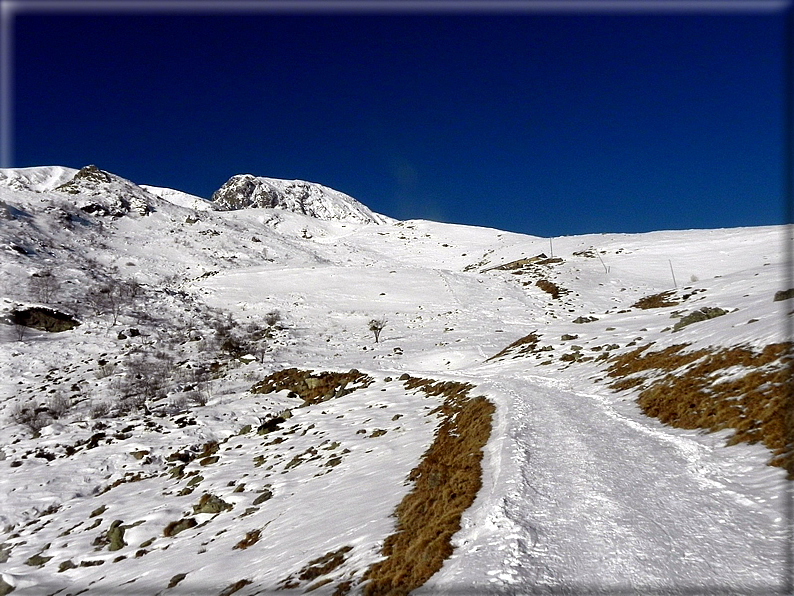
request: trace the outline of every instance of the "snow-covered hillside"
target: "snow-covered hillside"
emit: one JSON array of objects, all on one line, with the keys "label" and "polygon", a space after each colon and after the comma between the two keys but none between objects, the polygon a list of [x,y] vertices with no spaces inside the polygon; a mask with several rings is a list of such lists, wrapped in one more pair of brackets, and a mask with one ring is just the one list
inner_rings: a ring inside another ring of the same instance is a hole
[{"label": "snow-covered hillside", "polygon": [[[787,471],[794,472],[786,417],[791,357],[785,322],[794,309],[784,253],[792,230],[776,227],[539,238],[496,230],[423,221],[394,221],[371,212],[257,207],[228,211],[176,190],[139,186],[102,170],[48,167],[0,171],[0,285],[3,289],[0,368],[0,593],[29,594],[358,594],[779,594],[786,579]],[[377,343],[371,322],[384,325]]]}]

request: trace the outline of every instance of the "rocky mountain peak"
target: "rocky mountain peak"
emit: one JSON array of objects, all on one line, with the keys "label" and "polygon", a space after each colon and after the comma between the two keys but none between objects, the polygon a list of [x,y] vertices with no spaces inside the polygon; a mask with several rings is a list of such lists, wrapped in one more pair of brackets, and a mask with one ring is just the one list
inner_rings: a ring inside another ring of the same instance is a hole
[{"label": "rocky mountain peak", "polygon": [[234,175],[219,189],[212,195],[211,200],[219,210],[235,210],[247,208],[263,208],[282,209],[323,220],[337,220],[381,224],[390,221],[387,217],[375,213],[350,196],[319,184],[300,180],[286,180],[258,177],[248,174]]},{"label": "rocky mountain peak", "polygon": [[56,191],[75,195],[78,207],[85,212],[100,215],[119,216],[124,215],[132,211],[142,215],[146,215],[151,212],[155,198],[152,194],[130,181],[100,169],[94,165],[87,165],[79,170],[72,179],[53,189]]}]

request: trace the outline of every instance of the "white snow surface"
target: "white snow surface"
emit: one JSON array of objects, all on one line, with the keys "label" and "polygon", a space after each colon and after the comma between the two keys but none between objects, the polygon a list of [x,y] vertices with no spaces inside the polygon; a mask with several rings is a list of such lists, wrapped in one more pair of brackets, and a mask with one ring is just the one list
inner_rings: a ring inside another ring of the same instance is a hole
[{"label": "white snow surface", "polygon": [[150,193],[176,205],[190,209],[202,211],[212,210],[213,206],[211,202],[203,198],[180,191],[168,188],[158,187],[147,185],[140,185],[142,188]]},{"label": "white snow surface", "polygon": [[[792,232],[784,226],[576,236],[553,238],[553,255],[563,260],[548,268],[547,277],[570,292],[554,300],[529,277],[493,267],[552,251],[549,239],[481,228],[422,221],[357,221],[310,217],[282,209],[200,210],[185,193],[145,186],[149,215],[133,210],[116,217],[79,210],[103,192],[100,184],[86,194],[54,191],[77,171],[52,167],[0,171],[2,312],[44,304],[76,316],[82,325],[60,333],[0,327],[0,578],[18,594],[218,594],[243,579],[238,595],[269,594],[318,558],[343,547],[352,547],[324,586],[305,581],[283,593],[332,594],[341,581],[352,581],[351,593],[361,593],[363,572],[382,557],[380,547],[394,528],[393,510],[412,487],[407,477],[434,438],[439,400],[404,388],[400,374],[470,383],[496,406],[490,438],[484,450],[482,487],[453,538],[454,553],[416,594],[779,594],[785,577],[788,485],[783,469],[767,466],[771,453],[760,444],[725,446],[730,434],[676,429],[641,414],[633,391],[615,392],[603,382],[605,363],[560,361],[574,343],[587,353],[615,343],[614,355],[654,341],[654,350],[681,343],[700,347],[763,346],[785,340],[785,319],[793,310],[792,300],[772,301],[788,282],[785,248]],[[374,379],[370,386],[307,408],[287,392],[252,394],[251,387],[272,372],[289,368],[344,372],[354,368]],[[214,328],[229,317],[249,336],[255,324],[269,333],[250,344],[251,356],[221,358],[221,373],[192,391],[191,371],[220,354]],[[137,382],[132,362],[148,357],[147,375],[168,375],[167,393],[149,397],[146,410],[117,411],[121,394]],[[135,278],[143,294],[124,303],[114,324],[108,307],[94,308],[89,290]],[[50,404],[56,395],[70,398],[72,409],[35,432],[14,418],[15,407]],[[533,331],[552,349],[525,357],[488,358]],[[671,333],[672,314],[706,306],[723,308],[729,313]],[[678,306],[644,310],[631,307],[639,298],[668,290],[683,301]],[[60,285],[46,300],[29,280],[47,269]],[[218,513],[193,512],[203,494],[215,495],[232,507]],[[293,416],[269,434],[257,434],[259,425],[289,408]],[[124,526],[123,546],[111,552],[106,537],[114,524]],[[170,537],[163,534],[167,524],[191,517],[197,524]],[[389,321],[376,344],[367,321],[380,316]],[[211,441],[218,442],[217,462],[195,456]],[[193,454],[177,478],[175,454]],[[255,530],[260,539],[245,549],[238,544]],[[207,405],[184,400],[200,391]],[[111,406],[109,415],[99,416],[97,405]],[[112,196],[125,186],[113,177]]]}]

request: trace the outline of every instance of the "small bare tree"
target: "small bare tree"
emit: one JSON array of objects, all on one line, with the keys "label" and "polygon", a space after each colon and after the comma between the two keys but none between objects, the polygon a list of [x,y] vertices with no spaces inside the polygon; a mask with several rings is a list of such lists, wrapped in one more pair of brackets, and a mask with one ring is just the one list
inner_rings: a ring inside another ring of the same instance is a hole
[{"label": "small bare tree", "polygon": [[71,409],[72,405],[70,398],[59,391],[52,395],[47,404],[48,409],[53,418],[57,419],[61,418]]},{"label": "small bare tree", "polygon": [[28,327],[20,322],[16,321],[13,324],[14,333],[18,341],[22,341],[27,332]]},{"label": "small bare tree", "polygon": [[86,297],[86,301],[93,310],[94,314],[99,315],[106,314],[110,315],[112,322],[111,326],[115,326],[126,302],[125,292],[122,285],[116,281],[112,280],[89,291]]},{"label": "small bare tree", "polygon": [[54,274],[51,269],[47,269],[33,274],[29,280],[29,287],[34,296],[42,303],[49,304],[54,297],[60,286]]},{"label": "small bare tree", "polygon": [[373,332],[375,338],[375,342],[378,343],[380,334],[385,327],[388,322],[384,316],[379,318],[375,318],[369,321],[369,330]]},{"label": "small bare tree", "polygon": [[131,300],[133,300],[143,293],[143,288],[134,276],[125,280],[122,284],[122,290],[124,295]]}]

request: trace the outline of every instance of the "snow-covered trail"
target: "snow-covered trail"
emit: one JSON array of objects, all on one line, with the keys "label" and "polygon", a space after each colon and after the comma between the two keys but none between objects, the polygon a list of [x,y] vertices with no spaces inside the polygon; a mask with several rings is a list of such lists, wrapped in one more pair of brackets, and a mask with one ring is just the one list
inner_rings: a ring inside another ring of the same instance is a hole
[{"label": "snow-covered trail", "polygon": [[[486,473],[483,492],[459,538],[458,550],[442,571],[425,586],[430,590],[453,593],[462,586],[504,594],[546,593],[629,594],[659,593],[714,594],[736,593],[775,594],[783,583],[785,536],[781,471],[763,466],[764,450],[746,446],[724,448],[717,437],[674,429],[618,412],[606,398],[574,391],[554,379],[517,373],[479,380],[478,389],[496,400],[503,410],[496,423],[495,436],[504,435],[488,457],[500,465]],[[766,499],[752,489],[758,484],[779,485],[781,490]],[[748,465],[736,467],[736,449],[743,449]],[[473,577],[483,578],[478,587],[464,583]]]}]

